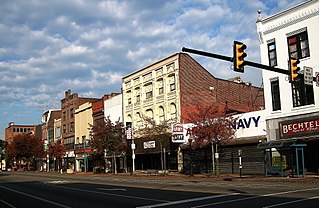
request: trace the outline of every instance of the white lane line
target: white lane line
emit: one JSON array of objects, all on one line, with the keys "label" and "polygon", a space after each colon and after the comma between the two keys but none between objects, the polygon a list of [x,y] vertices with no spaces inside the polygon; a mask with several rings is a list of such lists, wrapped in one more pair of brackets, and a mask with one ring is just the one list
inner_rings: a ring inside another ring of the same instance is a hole
[{"label": "white lane line", "polygon": [[307,199],[302,199],[291,201],[281,203],[267,206],[266,206],[262,208],[269,208],[276,207],[289,204],[297,203],[310,200],[319,198],[319,196],[313,196],[315,197],[305,198]]},{"label": "white lane line", "polygon": [[109,189],[101,188],[97,188],[97,190],[111,191],[128,191],[126,189],[122,188],[113,188]]},{"label": "white lane line", "polygon": [[0,202],[1,202],[9,207],[13,208],[17,208],[16,207],[9,203],[1,199],[0,198]]},{"label": "white lane line", "polygon": [[51,186],[59,187],[59,188],[72,190],[85,192],[97,194],[107,195],[119,197],[126,198],[142,200],[152,201],[159,202],[168,202],[170,201],[164,200],[154,199],[142,197],[133,196],[117,194],[101,192],[97,191],[93,191],[81,189],[69,187],[53,185]]},{"label": "white lane line", "polygon": [[9,188],[2,186],[0,186],[0,188],[6,189],[6,190],[10,191],[23,195],[36,199],[42,201],[55,205],[61,207],[67,208],[71,208],[71,207],[58,203],[42,198],[32,195],[22,192]]},{"label": "white lane line", "polygon": [[218,195],[203,197],[196,198],[183,200],[176,201],[164,203],[161,204],[149,205],[137,207],[135,208],[150,208],[161,207],[175,205],[180,204],[193,202],[198,201],[207,200],[217,198],[231,196],[235,195],[239,195],[239,193],[235,193],[231,194],[223,195]]},{"label": "white lane line", "polygon": [[208,204],[200,205],[193,208],[196,208],[208,207],[210,206],[224,204],[235,202],[241,201],[254,199],[266,197],[271,196],[281,195],[285,194],[301,192],[307,191],[318,190],[319,188],[310,188],[308,189],[304,189],[288,191],[275,193],[268,194],[257,196],[246,197],[244,198],[236,199],[225,201],[217,202]]}]

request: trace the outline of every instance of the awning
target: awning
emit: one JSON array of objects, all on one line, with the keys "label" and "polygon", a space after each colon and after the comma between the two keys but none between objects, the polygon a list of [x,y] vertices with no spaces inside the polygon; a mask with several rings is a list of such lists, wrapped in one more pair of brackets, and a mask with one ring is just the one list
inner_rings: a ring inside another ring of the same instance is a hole
[{"label": "awning", "polygon": [[278,148],[293,147],[297,147],[306,146],[306,145],[302,139],[298,139],[294,138],[292,139],[278,140],[274,140],[267,142],[258,144],[257,147],[257,149],[265,149]]}]

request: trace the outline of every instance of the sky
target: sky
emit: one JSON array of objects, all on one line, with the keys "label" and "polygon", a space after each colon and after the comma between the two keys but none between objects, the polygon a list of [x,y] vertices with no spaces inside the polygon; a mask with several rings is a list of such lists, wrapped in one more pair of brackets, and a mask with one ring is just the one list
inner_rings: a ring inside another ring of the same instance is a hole
[{"label": "sky", "polygon": [[[182,50],[182,46],[232,57],[232,46],[234,40],[244,42],[247,46],[246,52],[247,56],[246,60],[260,62],[259,44],[256,31],[257,10],[261,9],[263,18],[274,14],[303,2],[304,0],[164,0],[108,0],[104,1],[94,0],[28,0],[0,0],[0,138],[4,139],[4,131],[10,121],[18,125],[31,125],[40,124],[42,113],[49,109],[60,109],[60,102],[64,97],[65,91],[69,89],[83,97],[101,98],[104,94],[121,91],[122,77]],[[245,67],[245,73],[232,72],[232,63],[206,57],[189,54],[202,65],[215,77],[225,79],[241,76],[244,81],[249,82],[258,87],[262,86],[262,75],[260,69]]]}]

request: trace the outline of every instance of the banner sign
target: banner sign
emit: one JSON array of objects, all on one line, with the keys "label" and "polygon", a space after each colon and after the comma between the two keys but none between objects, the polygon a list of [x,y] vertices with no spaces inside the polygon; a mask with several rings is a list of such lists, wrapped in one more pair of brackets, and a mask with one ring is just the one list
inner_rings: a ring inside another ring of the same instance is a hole
[{"label": "banner sign", "polygon": [[144,142],[143,145],[144,149],[156,148],[155,147],[155,141],[146,141],[148,142]]}]

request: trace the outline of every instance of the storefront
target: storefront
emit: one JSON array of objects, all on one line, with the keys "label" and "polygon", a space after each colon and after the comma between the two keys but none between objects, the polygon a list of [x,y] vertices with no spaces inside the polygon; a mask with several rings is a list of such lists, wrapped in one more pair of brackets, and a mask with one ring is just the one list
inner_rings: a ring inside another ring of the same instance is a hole
[{"label": "storefront", "polygon": [[[177,160],[177,156],[178,144],[171,142],[171,138],[162,139],[162,141],[158,139],[151,140],[143,138],[134,139],[135,147],[135,166],[136,170],[140,170],[155,169],[162,170],[177,171],[178,164]],[[128,155],[127,159],[129,170],[130,172],[130,167],[132,167],[132,153],[130,148],[127,155]],[[131,140],[129,145],[131,148]]]},{"label": "storefront", "polygon": [[[259,148],[263,148],[274,153],[276,158],[284,158],[285,162],[282,172],[289,174],[288,168],[294,170],[290,173],[297,175],[296,169],[299,168],[304,167],[304,171],[302,169],[299,175],[302,176],[305,174],[318,174],[319,168],[319,115],[316,113],[312,114],[307,114],[295,116],[281,118],[269,120],[268,124],[270,135],[276,135],[276,138],[270,138],[268,144],[264,144],[264,146],[269,146],[266,148],[260,146]],[[268,171],[270,167],[270,162],[268,162]],[[267,159],[274,159],[274,155],[273,157]]]}]

